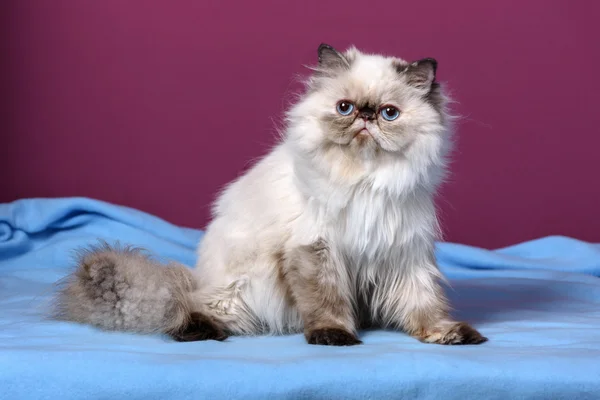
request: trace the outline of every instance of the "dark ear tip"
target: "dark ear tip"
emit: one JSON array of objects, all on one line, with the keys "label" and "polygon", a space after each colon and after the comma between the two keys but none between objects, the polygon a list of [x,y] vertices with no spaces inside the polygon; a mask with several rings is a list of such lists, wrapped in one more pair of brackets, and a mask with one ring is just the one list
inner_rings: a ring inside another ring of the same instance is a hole
[{"label": "dark ear tip", "polygon": [[327,50],[331,51],[335,51],[333,47],[325,43],[321,43],[318,48],[318,53],[320,56],[323,52],[323,51]]},{"label": "dark ear tip", "polygon": [[432,65],[434,73],[435,74],[437,70],[438,64],[437,60],[433,58],[425,58],[421,60],[420,59],[419,63],[429,63]]},{"label": "dark ear tip", "polygon": [[318,49],[318,58],[319,64],[323,70],[328,69],[330,70],[340,68],[349,68],[349,62],[344,56],[331,46],[325,43],[321,43]]}]

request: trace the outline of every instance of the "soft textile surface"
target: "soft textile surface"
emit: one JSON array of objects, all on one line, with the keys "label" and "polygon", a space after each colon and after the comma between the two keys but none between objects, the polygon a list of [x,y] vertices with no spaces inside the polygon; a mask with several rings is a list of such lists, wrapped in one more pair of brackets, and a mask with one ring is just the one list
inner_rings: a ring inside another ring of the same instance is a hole
[{"label": "soft textile surface", "polygon": [[0,205],[0,399],[110,399],[117,398],[138,399],[193,399],[344,398],[512,399],[516,398],[563,399],[600,399],[600,246],[561,237],[550,237],[492,252],[454,244],[439,244],[438,259],[452,286],[450,293],[458,317],[470,321],[491,340],[480,346],[446,346],[423,344],[401,333],[377,331],[363,332],[364,346],[341,348],[306,345],[302,334],[282,337],[231,338],[224,342],[173,343],[163,337],[101,332],[90,327],[46,320],[43,315],[55,283],[70,270],[72,249],[102,238],[143,246],[162,256],[193,265],[200,231],[177,227],[138,211],[83,198],[26,200]]}]

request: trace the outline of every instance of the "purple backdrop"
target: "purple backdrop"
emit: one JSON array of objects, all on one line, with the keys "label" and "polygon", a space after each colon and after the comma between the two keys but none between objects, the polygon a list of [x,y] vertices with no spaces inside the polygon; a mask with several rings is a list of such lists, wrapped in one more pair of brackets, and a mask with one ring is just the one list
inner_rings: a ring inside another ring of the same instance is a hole
[{"label": "purple backdrop", "polygon": [[545,0],[486,2],[478,0],[447,1],[443,0],[366,3],[362,0],[225,2],[219,1],[86,1],[4,0],[0,6],[0,40],[4,47],[0,75],[2,153],[0,202],[35,196],[88,196],[139,208],[178,224],[203,228],[216,192],[271,146],[284,108],[298,86],[292,77],[305,72],[302,65],[315,62],[317,44],[323,41],[344,49],[349,43],[369,52],[383,52],[413,59],[430,56],[439,60],[439,76],[452,91],[461,119],[452,177],[439,202],[448,240],[493,247],[556,233],[600,242],[600,184],[599,83],[594,73],[600,60],[599,2]]}]

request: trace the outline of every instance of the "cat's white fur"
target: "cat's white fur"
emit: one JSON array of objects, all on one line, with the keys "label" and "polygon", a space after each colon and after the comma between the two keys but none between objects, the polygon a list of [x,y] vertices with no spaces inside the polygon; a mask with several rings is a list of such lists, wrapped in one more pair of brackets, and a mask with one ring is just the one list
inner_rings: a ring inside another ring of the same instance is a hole
[{"label": "cat's white fur", "polygon": [[[178,340],[222,339],[228,334],[277,334],[304,331],[309,343],[344,345],[360,343],[355,334],[361,324],[399,328],[426,342],[449,344],[480,343],[486,340],[473,327],[451,320],[434,255],[434,244],[439,232],[433,197],[445,173],[446,156],[450,147],[450,118],[446,112],[446,100],[435,78],[436,61],[427,58],[411,64],[397,58],[364,54],[353,48],[342,54],[323,44],[319,49],[320,61],[307,84],[307,91],[287,113],[287,127],[280,142],[249,171],[225,188],[214,205],[214,216],[198,248],[198,262],[191,279],[181,267],[172,266],[173,274],[162,274],[159,266],[135,252],[102,246],[83,253],[78,268],[57,300],[60,317],[109,329],[168,333]],[[356,113],[348,117],[335,110],[341,100],[356,103]],[[391,105],[400,110],[400,116],[394,121],[384,120],[381,110]],[[153,289],[163,286],[169,298],[168,304],[151,305],[160,300]],[[138,276],[154,277],[152,286],[148,282]],[[120,324],[121,320],[133,321],[133,325]]]},{"label": "cat's white fur", "polygon": [[[327,82],[327,86],[304,97],[288,114],[288,129],[282,142],[246,174],[226,188],[214,207],[214,216],[199,247],[196,272],[199,288],[194,297],[198,307],[209,312],[216,312],[240,333],[256,332],[257,322],[269,332],[277,333],[302,330],[302,321],[297,310],[289,305],[277,276],[277,253],[303,245],[309,245],[322,236],[339,245],[346,261],[343,267],[350,269],[351,287],[359,289],[374,281],[379,285],[373,293],[373,315],[381,315],[385,323],[399,324],[403,314],[426,306],[428,293],[436,297],[436,282],[441,277],[432,257],[434,241],[438,232],[436,214],[432,196],[442,176],[449,137],[448,125],[432,107],[420,98],[417,90],[403,95],[401,107],[404,124],[414,127],[400,143],[388,144],[389,150],[364,149],[354,153],[343,148],[322,150],[325,135],[317,117],[326,110],[334,112],[336,103],[347,95],[348,88],[378,96],[396,92],[398,77],[388,57],[362,54],[351,48],[354,60],[348,75]],[[376,280],[377,274],[386,278]]]}]

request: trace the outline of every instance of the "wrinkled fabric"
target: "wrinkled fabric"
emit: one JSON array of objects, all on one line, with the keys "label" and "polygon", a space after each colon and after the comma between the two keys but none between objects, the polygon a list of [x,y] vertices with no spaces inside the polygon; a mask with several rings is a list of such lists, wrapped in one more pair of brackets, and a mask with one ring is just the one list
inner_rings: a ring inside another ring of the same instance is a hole
[{"label": "wrinkled fabric", "polygon": [[494,251],[448,243],[437,244],[438,260],[451,285],[448,291],[456,317],[470,322],[490,340],[480,346],[447,346],[424,344],[398,331],[361,331],[362,346],[344,347],[308,346],[302,334],[274,337],[233,337],[223,342],[176,343],[164,337],[99,331],[87,326],[49,320],[47,316],[55,284],[73,268],[73,250],[101,239],[144,247],[159,257],[193,265],[202,231],[178,227],[140,211],[85,198],[27,199],[0,205],[0,399],[9,399],[234,399],[377,399],[452,399],[479,398],[600,399],[600,246],[564,237],[548,237]]}]

